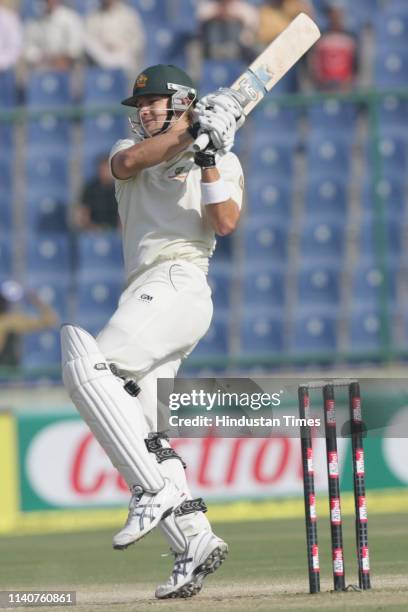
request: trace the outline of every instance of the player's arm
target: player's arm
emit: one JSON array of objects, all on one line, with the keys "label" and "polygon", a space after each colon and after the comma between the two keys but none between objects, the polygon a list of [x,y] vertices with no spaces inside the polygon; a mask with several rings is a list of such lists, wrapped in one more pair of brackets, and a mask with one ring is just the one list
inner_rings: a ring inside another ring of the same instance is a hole
[{"label": "player's arm", "polygon": [[237,203],[231,196],[229,184],[223,179],[216,165],[215,156],[214,152],[209,151],[195,153],[195,162],[201,169],[201,190],[202,202],[205,206],[206,215],[212,226],[216,234],[223,236],[228,235],[236,229],[240,215],[240,209]]},{"label": "player's arm", "polygon": [[111,164],[114,177],[124,180],[132,177],[142,170],[156,165],[165,161],[169,160],[189,146],[194,140],[193,136],[189,133],[186,124],[179,125],[176,123],[170,130],[162,134],[144,140],[130,147],[120,151],[113,156]]}]

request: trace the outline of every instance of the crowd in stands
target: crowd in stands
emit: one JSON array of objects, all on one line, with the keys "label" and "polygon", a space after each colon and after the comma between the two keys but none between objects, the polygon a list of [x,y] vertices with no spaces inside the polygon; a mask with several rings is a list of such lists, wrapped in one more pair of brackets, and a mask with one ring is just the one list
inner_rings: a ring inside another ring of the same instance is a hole
[{"label": "crowd in stands", "polygon": [[[113,183],[106,158],[114,141],[127,135],[127,122],[119,107],[140,68],[157,63],[173,63],[188,70],[198,83],[201,94],[232,82],[268,43],[272,41],[301,10],[318,21],[323,36],[296,69],[287,75],[237,135],[236,149],[246,169],[247,211],[240,236],[221,240],[210,272],[218,314],[208,335],[197,349],[199,354],[274,353],[377,349],[385,337],[377,301],[384,293],[385,279],[373,249],[373,202],[379,193],[388,207],[384,226],[393,256],[386,262],[392,276],[388,279],[393,318],[402,337],[405,315],[396,307],[403,246],[402,225],[397,215],[404,214],[408,147],[404,139],[408,104],[392,96],[381,105],[379,154],[386,175],[375,185],[369,163],[373,150],[364,131],[358,129],[362,109],[358,104],[329,101],[302,109],[278,106],[273,95],[315,91],[328,93],[353,91],[362,83],[379,89],[405,86],[408,75],[408,4],[407,0],[159,0],[0,0],[0,283],[14,277],[30,285],[41,300],[53,305],[61,321],[67,316],[96,334],[112,311],[121,288],[121,250]],[[59,343],[57,330],[23,339],[22,364],[27,367],[58,362]],[[2,112],[20,107],[30,111],[24,124],[2,117]],[[356,247],[349,237],[356,238],[354,224],[356,201],[362,217]],[[11,237],[13,231],[25,239],[24,260]],[[23,302],[6,302],[3,295],[3,312],[11,312]],[[246,263],[238,270],[230,261],[242,252]],[[351,314],[346,321],[338,303],[349,305]],[[344,294],[344,268],[349,285]],[[354,258],[361,248],[361,261]]]}]

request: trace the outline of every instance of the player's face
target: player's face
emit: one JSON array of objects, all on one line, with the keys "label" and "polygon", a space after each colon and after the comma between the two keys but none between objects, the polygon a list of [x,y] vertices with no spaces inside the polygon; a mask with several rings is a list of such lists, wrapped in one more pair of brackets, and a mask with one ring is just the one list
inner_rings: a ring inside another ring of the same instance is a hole
[{"label": "player's face", "polygon": [[152,136],[160,132],[167,120],[168,114],[168,108],[169,96],[161,96],[152,94],[150,95],[142,96],[138,97],[137,106],[141,123],[146,133]]}]

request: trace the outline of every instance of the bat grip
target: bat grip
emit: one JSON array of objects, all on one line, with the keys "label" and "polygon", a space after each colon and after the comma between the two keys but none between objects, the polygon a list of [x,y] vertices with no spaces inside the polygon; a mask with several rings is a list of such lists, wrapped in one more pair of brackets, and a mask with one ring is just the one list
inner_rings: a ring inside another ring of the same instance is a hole
[{"label": "bat grip", "polygon": [[209,143],[210,141],[209,135],[207,133],[203,133],[198,136],[195,141],[193,145],[193,150],[198,152],[204,150]]}]

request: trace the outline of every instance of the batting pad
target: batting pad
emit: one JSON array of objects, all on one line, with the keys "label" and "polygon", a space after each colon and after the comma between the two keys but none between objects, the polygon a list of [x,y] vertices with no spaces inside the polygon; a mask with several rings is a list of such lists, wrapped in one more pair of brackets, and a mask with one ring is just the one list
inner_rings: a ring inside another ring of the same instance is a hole
[{"label": "batting pad", "polygon": [[136,484],[142,486],[145,491],[155,493],[164,486],[164,481],[158,469],[156,461],[147,450],[144,440],[147,436],[147,429],[142,407],[136,398],[130,396],[124,389],[120,381],[112,373],[94,338],[82,328],[71,325],[64,325],[61,330],[62,362],[63,382],[73,402],[97,440],[130,487]]}]

